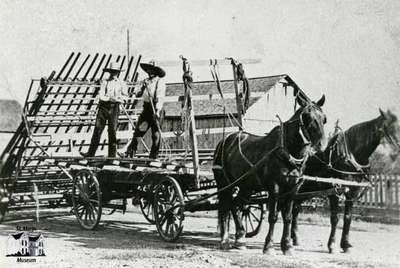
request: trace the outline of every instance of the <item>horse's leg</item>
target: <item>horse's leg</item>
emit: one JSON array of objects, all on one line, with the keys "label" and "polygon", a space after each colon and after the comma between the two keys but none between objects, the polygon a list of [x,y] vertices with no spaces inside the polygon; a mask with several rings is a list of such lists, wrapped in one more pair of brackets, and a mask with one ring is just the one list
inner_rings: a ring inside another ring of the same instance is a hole
[{"label": "horse's leg", "polygon": [[340,246],[346,254],[352,246],[349,242],[349,234],[351,222],[352,218],[353,200],[347,200],[346,198],[345,205],[344,214],[344,218],[342,234],[340,245]]},{"label": "horse's leg", "polygon": [[242,215],[244,207],[244,203],[242,198],[238,195],[234,200],[234,204],[232,208],[232,213],[236,229],[235,238],[235,248],[240,249],[246,249],[245,237],[246,233],[242,220]]},{"label": "horse's leg", "polygon": [[291,255],[292,251],[291,252],[292,246],[290,236],[290,230],[292,219],[292,214],[293,200],[285,200],[282,206],[281,215],[282,213],[283,223],[283,231],[281,241],[281,249],[284,255]]},{"label": "horse's leg", "polygon": [[298,232],[298,221],[297,223],[299,212],[300,214],[301,206],[301,201],[296,201],[293,203],[292,214],[292,219],[291,232],[291,236],[294,247],[299,245]]},{"label": "horse's leg", "polygon": [[229,216],[232,198],[231,197],[227,192],[223,192],[219,194],[218,215],[218,219],[220,231],[221,239],[221,243],[220,245],[222,250],[228,250],[229,248]]},{"label": "horse's leg", "polygon": [[277,220],[278,214],[278,210],[277,208],[279,191],[278,190],[278,186],[276,186],[274,190],[270,192],[270,197],[268,201],[268,209],[269,213],[268,217],[269,227],[268,233],[266,237],[264,246],[263,253],[268,254],[274,254],[273,241],[274,230],[275,224]]},{"label": "horse's leg", "polygon": [[329,253],[334,253],[336,248],[335,244],[336,240],[336,228],[339,220],[338,216],[339,208],[339,198],[335,195],[331,195],[333,196],[329,196],[330,209],[331,213],[330,219],[331,225],[331,230],[328,242],[328,247]]}]

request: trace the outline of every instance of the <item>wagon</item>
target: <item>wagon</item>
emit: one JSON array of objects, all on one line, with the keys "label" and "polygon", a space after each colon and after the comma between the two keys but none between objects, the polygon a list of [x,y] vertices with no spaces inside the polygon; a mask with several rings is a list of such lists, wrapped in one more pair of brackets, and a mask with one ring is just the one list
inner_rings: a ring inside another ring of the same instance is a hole
[{"label": "wagon", "polygon": [[[85,229],[92,230],[98,226],[105,208],[114,210],[126,210],[128,200],[139,206],[144,216],[151,224],[155,224],[160,235],[165,241],[175,241],[183,230],[185,214],[192,212],[217,209],[217,198],[209,198],[209,194],[216,191],[216,185],[210,165],[200,165],[200,161],[212,160],[213,149],[198,149],[195,132],[194,117],[191,102],[191,91],[189,77],[184,75],[184,89],[182,101],[182,109],[186,122],[187,143],[185,148],[162,148],[160,160],[148,159],[146,153],[140,154],[133,158],[109,158],[101,156],[86,158],[79,156],[79,151],[84,150],[89,146],[89,140],[94,124],[97,103],[96,98],[99,88],[97,80],[104,78],[102,69],[112,60],[128,67],[122,74],[129,87],[130,97],[121,109],[117,134],[120,150],[128,143],[134,127],[133,121],[137,118],[141,100],[133,96],[133,88],[138,78],[137,70],[141,57],[128,59],[124,56],[100,55],[88,55],[82,59],[81,53],[72,53],[60,70],[40,79],[32,79],[23,110],[22,122],[1,156],[3,166],[1,172],[1,211],[3,217],[7,209],[13,209],[71,206],[80,226]],[[263,203],[266,197],[258,192],[243,210],[243,220],[246,224],[247,236],[255,236],[260,229],[264,211]],[[105,154],[108,139],[103,139],[99,147],[100,154]],[[188,75],[189,67],[187,60],[183,59],[184,73]],[[143,141],[144,149],[148,148]]]},{"label": "wagon", "polygon": [[[2,219],[8,209],[15,209],[71,206],[80,226],[85,229],[92,230],[98,226],[105,208],[125,212],[128,200],[139,206],[144,216],[150,224],[155,224],[160,235],[165,241],[176,241],[183,229],[185,215],[191,212],[216,210],[218,206],[216,198],[216,185],[210,163],[213,155],[213,149],[198,149],[192,101],[191,74],[188,61],[182,57],[184,74],[181,103],[183,132],[186,144],[181,148],[162,147],[160,160],[148,159],[147,153],[139,154],[133,158],[109,158],[101,156],[86,158],[79,157],[79,151],[87,149],[94,124],[97,103],[96,99],[99,89],[98,80],[102,79],[104,74],[103,69],[112,60],[127,68],[121,75],[129,87],[129,99],[123,104],[119,118],[117,137],[121,151],[128,143],[135,127],[133,121],[137,119],[141,100],[133,96],[133,89],[138,79],[137,68],[142,58],[96,54],[81,57],[81,53],[72,53],[58,72],[54,71],[47,77],[32,79],[22,112],[22,122],[1,155],[0,186],[0,210]],[[263,192],[257,192],[251,197],[242,214],[247,237],[254,236],[259,232],[264,213],[264,204],[269,196]],[[244,113],[242,100],[238,90],[238,64],[230,58],[233,69],[233,84],[239,121]],[[106,155],[107,139],[103,138],[99,148],[99,155]],[[341,182],[337,180],[320,178],[319,181],[351,186],[351,182]],[[143,150],[147,150],[146,142],[142,141]],[[304,177],[315,181],[319,178]],[[217,78],[217,86],[223,99]],[[205,166],[200,164],[209,161]],[[238,123],[237,130],[242,127]]]}]

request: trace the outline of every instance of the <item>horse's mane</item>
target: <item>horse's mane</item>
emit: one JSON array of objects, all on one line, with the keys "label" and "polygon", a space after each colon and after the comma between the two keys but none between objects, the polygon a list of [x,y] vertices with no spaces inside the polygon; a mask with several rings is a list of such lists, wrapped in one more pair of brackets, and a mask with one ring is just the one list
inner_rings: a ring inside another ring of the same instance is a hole
[{"label": "horse's mane", "polygon": [[[330,150],[334,149],[336,152],[336,156],[342,157],[346,156],[347,150],[349,150],[349,153],[355,153],[355,151],[360,150],[360,144],[362,148],[369,144],[373,147],[374,140],[376,140],[376,130],[380,125],[380,117],[371,120],[365,121],[354,125],[349,128],[345,131],[340,131],[335,134],[329,139],[328,144],[326,148],[325,154],[329,154]],[[326,157],[329,155],[325,155]]]},{"label": "horse's mane", "polygon": [[375,130],[380,126],[380,122],[381,116],[378,117],[371,120],[365,121],[352,126],[344,132],[348,140],[351,141],[362,139],[365,141],[363,142],[369,142],[374,138]]}]

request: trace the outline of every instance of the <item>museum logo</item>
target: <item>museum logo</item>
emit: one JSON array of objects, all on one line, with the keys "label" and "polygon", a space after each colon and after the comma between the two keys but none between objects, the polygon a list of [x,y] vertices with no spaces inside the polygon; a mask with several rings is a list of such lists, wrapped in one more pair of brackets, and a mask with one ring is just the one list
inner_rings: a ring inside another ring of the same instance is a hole
[{"label": "museum logo", "polygon": [[36,262],[36,259],[32,258],[21,258],[24,257],[34,257],[45,256],[45,246],[44,248],[45,240],[43,234],[39,232],[33,232],[25,231],[25,230],[29,228],[17,228],[17,230],[23,229],[24,231],[18,231],[8,235],[7,244],[7,250],[6,257],[19,257],[16,262]]}]

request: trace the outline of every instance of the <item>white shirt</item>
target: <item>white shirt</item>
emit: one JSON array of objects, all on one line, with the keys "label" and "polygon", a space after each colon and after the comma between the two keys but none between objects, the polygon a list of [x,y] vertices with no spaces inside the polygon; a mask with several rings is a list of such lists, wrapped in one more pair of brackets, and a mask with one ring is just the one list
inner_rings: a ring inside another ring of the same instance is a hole
[{"label": "white shirt", "polygon": [[152,78],[148,78],[144,79],[141,83],[139,83],[137,88],[135,88],[135,93],[141,92],[140,91],[143,85],[146,85],[146,88],[144,89],[142,97],[144,102],[148,102],[150,103],[153,99],[157,98],[158,100],[155,107],[157,111],[160,111],[163,105],[165,94],[166,86],[165,88],[165,83],[158,77],[154,77]]},{"label": "white shirt", "polygon": [[119,102],[123,102],[123,96],[127,96],[127,87],[126,83],[122,81],[119,78],[115,77],[111,80],[104,80],[101,82],[99,95],[99,99],[102,101]]}]

